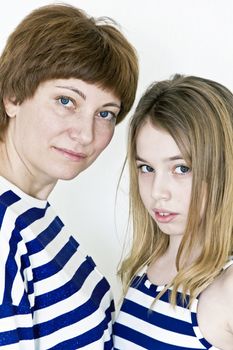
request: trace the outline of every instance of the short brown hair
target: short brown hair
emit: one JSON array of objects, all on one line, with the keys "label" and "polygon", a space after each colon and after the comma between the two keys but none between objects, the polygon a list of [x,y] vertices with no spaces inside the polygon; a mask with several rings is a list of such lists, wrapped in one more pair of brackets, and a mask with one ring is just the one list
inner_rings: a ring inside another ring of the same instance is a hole
[{"label": "short brown hair", "polygon": [[1,133],[7,128],[8,121],[3,102],[4,97],[14,98],[16,103],[22,103],[25,99],[33,96],[39,84],[45,80],[64,78],[74,78],[81,79],[89,83],[95,83],[104,88],[111,90],[122,101],[122,107],[116,123],[119,123],[126,115],[132,106],[135,96],[138,77],[138,64],[135,50],[125,37],[118,29],[114,21],[108,18],[96,18],[88,17],[82,10],[67,4],[42,6],[33,11],[20,23],[9,37],[5,48],[0,59],[0,125]]}]

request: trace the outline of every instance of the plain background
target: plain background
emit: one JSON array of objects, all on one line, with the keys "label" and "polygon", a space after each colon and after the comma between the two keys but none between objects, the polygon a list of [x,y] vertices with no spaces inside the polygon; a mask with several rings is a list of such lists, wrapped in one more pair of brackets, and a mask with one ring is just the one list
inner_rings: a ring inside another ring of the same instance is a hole
[{"label": "plain background", "polygon": [[[65,2],[81,8],[92,16],[109,16],[118,22],[122,31],[135,47],[139,55],[140,73],[138,89],[135,104],[146,87],[155,80],[167,79],[175,73],[198,75],[218,81],[233,91],[233,0],[146,0],[142,1],[130,0],[70,0]],[[125,172],[116,197],[116,190],[126,151],[127,132],[128,120],[136,105],[124,122],[117,127],[112,142],[95,163],[86,171],[70,182],[59,182],[49,199],[62,219],[86,250],[94,259],[100,270],[108,279],[112,287],[116,300],[120,295],[120,284],[116,276],[117,266],[121,257],[127,227],[128,207],[128,176]],[[53,2],[44,0],[9,0],[2,4],[0,15],[0,49],[2,49],[9,34],[23,17],[35,8]]]}]

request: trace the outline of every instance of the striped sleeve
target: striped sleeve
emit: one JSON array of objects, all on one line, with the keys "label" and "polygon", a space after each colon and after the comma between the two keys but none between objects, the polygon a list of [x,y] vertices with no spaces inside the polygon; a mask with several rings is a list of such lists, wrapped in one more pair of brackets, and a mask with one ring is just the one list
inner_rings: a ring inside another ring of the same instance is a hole
[{"label": "striped sleeve", "polygon": [[97,269],[92,259],[83,252],[79,244],[67,229],[48,203],[39,202],[32,199],[28,204],[28,198],[20,199],[12,192],[0,196],[0,287],[0,347],[10,350],[35,349],[46,350],[50,349],[65,350],[81,349],[90,350],[111,350],[113,346],[112,333],[112,316],[114,312],[114,306],[108,282]]},{"label": "striped sleeve", "polygon": [[[0,206],[0,218],[1,222],[0,243],[0,323],[0,343],[1,349],[9,349],[9,345],[11,345],[11,349],[34,349],[32,311],[31,302],[33,302],[33,298],[29,299],[28,296],[28,292],[30,287],[26,282],[26,274],[29,275],[32,273],[26,251],[26,248],[19,233],[15,228],[16,218],[12,211],[6,207]],[[18,201],[18,197],[13,195],[8,197],[9,205],[17,205]]]}]

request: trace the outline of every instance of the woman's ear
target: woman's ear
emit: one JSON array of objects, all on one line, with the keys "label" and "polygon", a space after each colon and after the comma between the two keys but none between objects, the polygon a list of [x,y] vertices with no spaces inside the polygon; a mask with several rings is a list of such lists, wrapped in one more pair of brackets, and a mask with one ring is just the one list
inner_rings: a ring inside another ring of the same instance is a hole
[{"label": "woman's ear", "polygon": [[4,105],[6,113],[10,118],[14,118],[17,114],[19,104],[15,101],[15,98],[4,97],[3,100]]}]

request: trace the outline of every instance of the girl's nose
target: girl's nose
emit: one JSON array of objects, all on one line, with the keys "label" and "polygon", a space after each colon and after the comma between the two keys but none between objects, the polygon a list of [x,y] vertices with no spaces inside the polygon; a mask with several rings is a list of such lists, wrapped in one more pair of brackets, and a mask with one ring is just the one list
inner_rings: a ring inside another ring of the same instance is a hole
[{"label": "girl's nose", "polygon": [[166,200],[170,199],[171,195],[171,193],[169,185],[169,180],[165,175],[156,173],[154,177],[153,183],[152,186],[152,192],[151,194],[152,198],[156,200],[157,201],[163,199],[161,200]]}]

